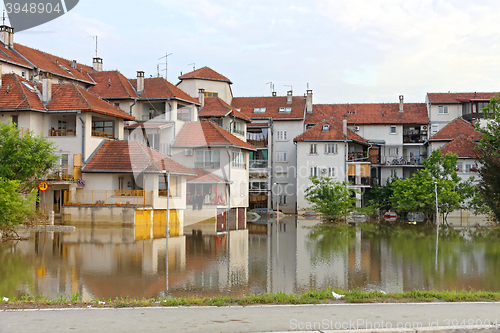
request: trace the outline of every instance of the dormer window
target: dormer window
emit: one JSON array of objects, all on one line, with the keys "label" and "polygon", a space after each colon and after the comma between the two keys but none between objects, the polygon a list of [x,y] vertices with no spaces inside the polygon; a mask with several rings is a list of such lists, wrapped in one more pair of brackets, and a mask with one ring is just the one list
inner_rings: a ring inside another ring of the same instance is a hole
[{"label": "dormer window", "polygon": [[265,113],[266,109],[267,108],[254,108],[254,113]]},{"label": "dormer window", "polygon": [[291,111],[291,107],[280,107],[279,110],[280,113],[290,113]]}]

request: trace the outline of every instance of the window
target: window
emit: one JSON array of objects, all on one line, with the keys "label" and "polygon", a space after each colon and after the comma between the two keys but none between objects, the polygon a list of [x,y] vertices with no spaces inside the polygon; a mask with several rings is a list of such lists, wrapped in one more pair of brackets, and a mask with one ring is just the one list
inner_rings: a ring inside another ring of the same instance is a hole
[{"label": "window", "polygon": [[237,194],[237,183],[236,181],[230,185],[231,187],[232,196],[234,197],[237,196],[238,192]]},{"label": "window", "polygon": [[465,164],[465,172],[469,173],[474,172],[478,171],[477,170],[477,168],[475,164]]},{"label": "window", "polygon": [[282,205],[286,205],[287,203],[287,196],[285,195],[279,195],[279,204]]},{"label": "window", "polygon": [[242,152],[233,152],[232,155],[232,161],[231,165],[232,167],[241,168],[246,168],[245,162],[244,161],[244,157]]},{"label": "window", "polygon": [[118,108],[120,107],[120,103],[114,103],[114,106]]},{"label": "window", "polygon": [[14,124],[17,129],[18,125],[18,115],[13,115],[12,118],[12,124]]},{"label": "window", "polygon": [[250,190],[253,191],[267,190],[268,188],[268,183],[266,182],[251,182],[250,185]]},{"label": "window", "polygon": [[291,111],[291,107],[280,107],[279,110],[280,113],[290,113]]},{"label": "window", "polygon": [[265,113],[266,109],[267,108],[254,108],[254,113]]},{"label": "window", "polygon": [[323,125],[322,131],[329,131],[329,127],[331,127],[327,124],[328,125]]},{"label": "window", "polygon": [[462,162],[458,162],[456,166],[456,172],[463,172],[463,164]]},{"label": "window", "polygon": [[241,122],[235,122],[234,124],[233,133],[236,133],[241,135],[245,135],[244,128],[244,124]]},{"label": "window", "polygon": [[441,106],[442,105],[438,106],[438,113],[441,114],[448,114],[448,107],[447,105]]},{"label": "window", "polygon": [[57,154],[59,158],[57,163],[61,166],[65,166],[69,165],[69,154],[67,153],[63,153],[61,154]]},{"label": "window", "polygon": [[317,176],[318,174],[318,168],[316,167],[310,167],[310,176]]},{"label": "window", "polygon": [[337,178],[337,167],[328,167],[328,177],[331,178]]},{"label": "window", "polygon": [[337,154],[338,152],[338,145],[336,144],[325,144],[325,154]]},{"label": "window", "polygon": [[200,168],[220,168],[220,151],[218,150],[197,150],[196,152],[196,156],[195,167]]},{"label": "window", "polygon": [[276,133],[276,140],[279,141],[286,141],[288,140],[287,135],[287,131],[285,130],[277,130]]},{"label": "window", "polygon": [[309,154],[313,155],[317,155],[317,144],[310,144],[310,149]]},{"label": "window", "polygon": [[398,156],[399,154],[399,148],[397,147],[395,148],[389,148],[389,155],[394,156]]},{"label": "window", "polygon": [[124,177],[119,177],[118,180],[118,189],[120,190],[124,190]]},{"label": "window", "polygon": [[92,134],[93,136],[108,137],[113,137],[114,129],[114,125],[112,121],[93,121],[92,124],[92,129],[93,133]]},{"label": "window", "polygon": [[395,178],[399,177],[397,175],[397,171],[395,170],[391,170],[391,177]]},{"label": "window", "polygon": [[276,172],[276,177],[279,178],[288,178],[288,172]]},{"label": "window", "polygon": [[[169,197],[177,197],[180,192],[177,187],[178,185],[177,181],[177,177],[171,176],[170,179],[170,183],[168,187],[169,191]],[[158,195],[162,197],[166,197],[167,196],[167,192],[166,177],[161,175],[159,178],[159,188],[158,186],[159,191]]]},{"label": "window", "polygon": [[287,157],[287,153],[285,152],[277,152],[276,155],[276,161],[279,162],[288,162]]},{"label": "window", "polygon": [[212,92],[206,92],[204,93],[205,97],[218,97],[218,93]]},{"label": "window", "polygon": [[390,134],[397,134],[397,127],[395,125],[391,125]]}]

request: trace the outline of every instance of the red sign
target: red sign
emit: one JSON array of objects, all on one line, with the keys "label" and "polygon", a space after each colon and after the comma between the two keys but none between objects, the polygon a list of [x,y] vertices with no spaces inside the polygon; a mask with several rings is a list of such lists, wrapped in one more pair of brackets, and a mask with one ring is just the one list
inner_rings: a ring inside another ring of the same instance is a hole
[{"label": "red sign", "polygon": [[44,181],[43,181],[38,184],[38,189],[43,192],[47,191],[49,187],[48,183]]}]

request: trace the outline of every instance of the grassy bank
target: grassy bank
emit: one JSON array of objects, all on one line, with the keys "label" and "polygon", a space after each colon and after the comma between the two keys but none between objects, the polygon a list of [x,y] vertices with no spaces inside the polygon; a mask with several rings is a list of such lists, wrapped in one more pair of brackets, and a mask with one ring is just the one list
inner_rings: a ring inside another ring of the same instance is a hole
[{"label": "grassy bank", "polygon": [[367,292],[357,290],[351,291],[334,290],[337,294],[346,295],[338,301],[332,294],[332,289],[328,289],[319,291],[313,290],[300,295],[281,293],[249,295],[239,298],[233,298],[225,296],[198,298],[194,297],[186,298],[145,298],[139,299],[119,298],[104,300],[96,300],[89,302],[83,302],[80,295],[76,294],[69,296],[61,296],[57,299],[33,298],[26,295],[20,299],[0,300],[0,309],[27,309],[79,307],[84,308],[97,307],[134,307],[157,306],[221,306],[240,305],[244,306],[251,305],[280,304],[319,304],[342,303],[378,303],[401,302],[453,302],[500,301],[500,292],[472,291],[444,291],[440,292],[430,291],[417,291],[394,293],[386,293],[377,291]]}]

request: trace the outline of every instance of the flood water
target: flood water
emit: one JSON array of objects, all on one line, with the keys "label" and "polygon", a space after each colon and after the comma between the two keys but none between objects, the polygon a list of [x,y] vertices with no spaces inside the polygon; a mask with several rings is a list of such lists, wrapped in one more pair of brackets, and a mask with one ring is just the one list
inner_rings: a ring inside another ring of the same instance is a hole
[{"label": "flood water", "polygon": [[147,230],[131,228],[102,228],[78,225],[74,232],[32,232],[29,240],[0,244],[0,297],[19,298],[24,295],[42,296],[56,300],[61,295],[80,294],[85,301],[97,299],[104,300],[117,297],[194,296],[228,295],[238,297],[248,294],[275,292],[299,293],[314,288],[320,289],[328,287],[345,290],[356,288],[389,292],[417,290],[444,290],[465,289],[500,291],[500,244],[495,241],[476,241],[447,237],[440,238],[436,255],[436,234],[412,225],[386,234],[369,233],[355,228],[323,226],[318,220],[286,219],[256,229],[236,231],[215,235],[204,235],[197,233],[188,236],[170,237],[167,244],[165,233],[151,228]]}]

